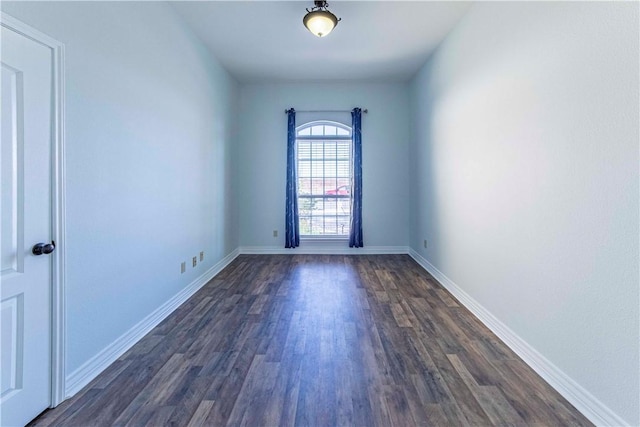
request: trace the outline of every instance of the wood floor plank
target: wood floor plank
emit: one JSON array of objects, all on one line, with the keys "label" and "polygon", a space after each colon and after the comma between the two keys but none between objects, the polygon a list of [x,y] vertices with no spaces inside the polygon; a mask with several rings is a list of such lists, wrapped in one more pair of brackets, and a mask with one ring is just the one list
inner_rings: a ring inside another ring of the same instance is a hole
[{"label": "wood floor plank", "polygon": [[390,421],[392,426],[409,426],[419,424],[414,420],[409,403],[404,391],[405,391],[404,387],[399,385],[394,384],[392,385],[386,385],[384,388],[385,401],[388,409]]},{"label": "wood floor plank", "polygon": [[408,255],[241,255],[75,396],[31,422],[33,426],[262,426],[574,426],[591,426],[590,422],[547,384]]},{"label": "wood floor plank", "polygon": [[498,387],[492,386],[481,386],[475,392],[477,399],[491,420],[497,425],[527,426],[526,424],[515,409],[511,406]]},{"label": "wood floor plank", "polygon": [[126,408],[115,421],[115,424],[134,425],[145,425],[152,415],[155,409],[163,404],[167,399],[168,395],[172,392],[182,375],[187,371],[189,366],[184,363],[184,355],[176,352],[171,358],[152,379],[143,390],[140,391]]},{"label": "wood floor plank", "polygon": [[390,305],[393,316],[396,322],[398,327],[412,327],[413,325],[403,307],[401,303],[392,303]]},{"label": "wood floor plank", "polygon": [[173,404],[175,408],[166,424],[170,425],[183,426],[190,422],[203,400],[205,394],[212,381],[212,378],[200,375],[202,370],[197,371],[199,367],[195,366],[184,378],[182,387],[168,400],[168,404]]},{"label": "wood floor plank", "polygon": [[270,394],[274,387],[280,364],[277,362],[267,362],[265,356],[257,354],[254,358],[229,418],[227,424],[231,425],[250,426],[260,425],[264,422],[263,418]]},{"label": "wood floor plank", "polygon": [[176,408],[172,406],[162,406],[152,411],[152,415],[149,419],[145,425],[148,427],[153,427],[169,425],[169,421],[172,415]]},{"label": "wood floor plank", "polygon": [[186,426],[189,427],[201,427],[205,425],[204,422],[215,401],[207,400],[202,400],[199,404],[196,410]]}]

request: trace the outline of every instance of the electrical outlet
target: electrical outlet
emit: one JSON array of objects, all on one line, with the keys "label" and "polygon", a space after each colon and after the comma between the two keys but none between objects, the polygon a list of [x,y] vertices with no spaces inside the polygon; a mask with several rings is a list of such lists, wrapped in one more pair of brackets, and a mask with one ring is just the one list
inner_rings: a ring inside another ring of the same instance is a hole
[{"label": "electrical outlet", "polygon": [[185,273],[186,269],[186,262],[182,262],[181,265],[181,274],[184,273]]},{"label": "electrical outlet", "polygon": [[273,237],[278,237],[278,230],[273,230]]},{"label": "electrical outlet", "polygon": [[424,243],[424,248],[427,248],[428,244],[427,246],[427,241],[425,238]]},{"label": "electrical outlet", "polygon": [[200,261],[201,263],[204,259],[204,251],[201,251],[199,255],[200,257]]},{"label": "electrical outlet", "polygon": [[195,255],[192,259],[192,267],[196,267],[197,263],[197,258]]}]

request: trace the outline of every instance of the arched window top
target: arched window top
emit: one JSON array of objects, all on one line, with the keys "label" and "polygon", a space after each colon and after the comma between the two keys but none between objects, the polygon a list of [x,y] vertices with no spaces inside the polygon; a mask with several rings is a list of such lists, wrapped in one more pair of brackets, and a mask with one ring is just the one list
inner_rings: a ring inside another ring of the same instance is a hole
[{"label": "arched window top", "polygon": [[297,138],[302,139],[351,139],[351,127],[345,125],[341,123],[326,120],[324,121],[314,121],[303,124],[296,128],[296,134]]}]

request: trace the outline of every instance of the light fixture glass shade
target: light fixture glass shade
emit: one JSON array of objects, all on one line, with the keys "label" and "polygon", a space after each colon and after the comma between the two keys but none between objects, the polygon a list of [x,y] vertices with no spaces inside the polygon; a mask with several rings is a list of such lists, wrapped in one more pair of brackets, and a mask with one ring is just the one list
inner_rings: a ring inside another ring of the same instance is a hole
[{"label": "light fixture glass shade", "polygon": [[323,37],[330,33],[338,23],[338,19],[331,12],[320,10],[308,12],[303,19],[304,24],[310,32],[319,37]]}]

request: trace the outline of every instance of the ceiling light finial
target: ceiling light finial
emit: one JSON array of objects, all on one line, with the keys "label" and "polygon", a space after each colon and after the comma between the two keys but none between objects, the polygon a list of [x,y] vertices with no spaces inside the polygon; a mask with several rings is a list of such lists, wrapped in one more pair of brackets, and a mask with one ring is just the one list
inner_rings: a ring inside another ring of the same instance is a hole
[{"label": "ceiling light finial", "polygon": [[324,0],[314,0],[314,7],[310,10],[306,9],[308,13],[303,17],[303,23],[308,30],[313,34],[319,37],[323,37],[329,34],[335,27],[341,19],[336,17],[335,15],[328,10],[328,3]]}]

